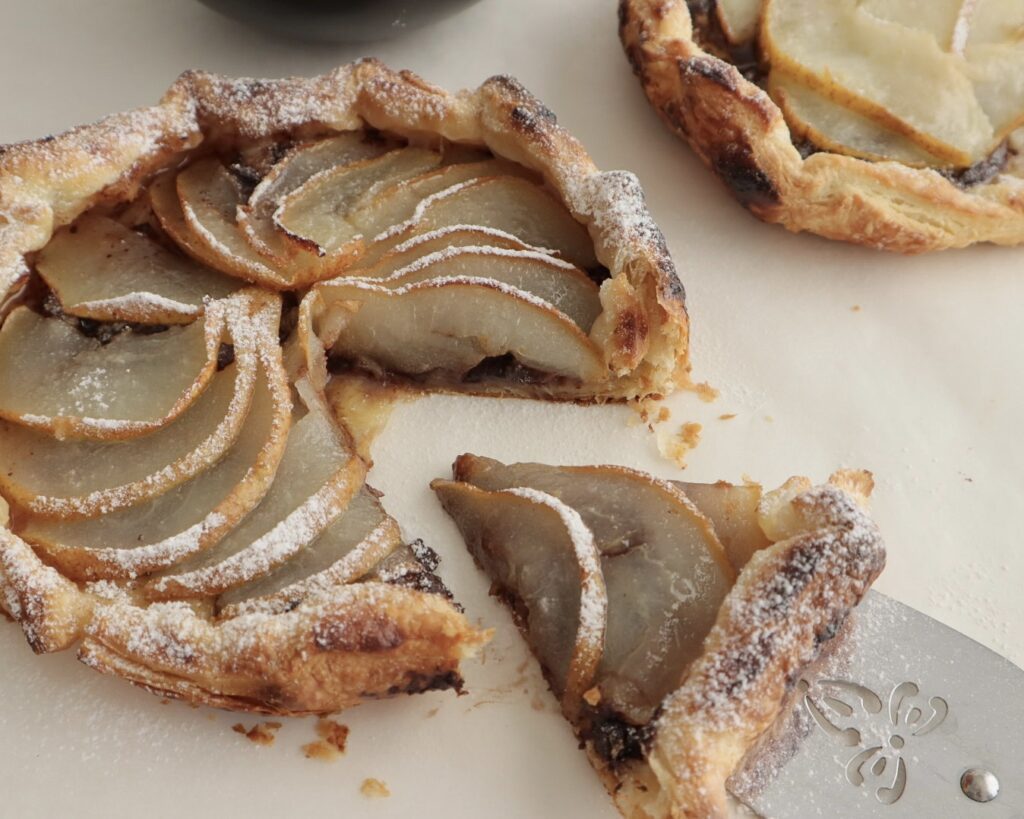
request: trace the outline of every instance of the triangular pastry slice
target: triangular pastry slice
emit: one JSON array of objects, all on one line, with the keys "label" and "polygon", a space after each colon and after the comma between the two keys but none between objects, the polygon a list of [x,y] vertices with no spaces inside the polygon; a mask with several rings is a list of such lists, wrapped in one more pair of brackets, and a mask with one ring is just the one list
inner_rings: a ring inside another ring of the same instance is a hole
[{"label": "triangular pastry slice", "polygon": [[590,759],[624,816],[640,819],[728,816],[727,778],[782,709],[801,669],[816,657],[883,568],[885,555],[880,536],[862,506],[872,485],[868,473],[839,473],[820,487],[798,478],[767,494],[755,486],[677,484],[617,466],[554,467],[537,464],[508,464],[465,454],[453,466],[453,480],[435,480],[432,486],[497,595],[508,605]]}]

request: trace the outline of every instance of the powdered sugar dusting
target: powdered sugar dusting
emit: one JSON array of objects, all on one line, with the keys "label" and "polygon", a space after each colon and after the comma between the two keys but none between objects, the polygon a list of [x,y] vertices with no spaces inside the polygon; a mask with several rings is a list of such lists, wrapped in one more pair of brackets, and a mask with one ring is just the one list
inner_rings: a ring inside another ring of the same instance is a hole
[{"label": "powdered sugar dusting", "polygon": [[426,210],[438,201],[451,197],[464,189],[481,181],[477,179],[473,179],[454,184],[419,201],[412,215],[406,221],[397,223],[384,230],[372,239],[373,243],[393,238],[401,234],[421,221]]},{"label": "powdered sugar dusting", "polygon": [[536,261],[563,270],[574,271],[578,269],[571,263],[538,251],[473,245],[474,246],[455,246],[432,252],[416,259],[377,281],[391,281],[419,271],[441,262],[465,256],[485,256]]},{"label": "powdered sugar dusting", "polygon": [[622,268],[631,256],[639,256],[641,248],[653,249],[660,261],[670,264],[664,237],[647,209],[642,187],[634,174],[622,170],[586,176],[568,191],[569,199],[579,211],[589,218],[592,230],[600,236],[600,243],[606,251],[616,254],[616,258],[605,264],[614,270]]},{"label": "powdered sugar dusting", "polygon": [[277,613],[287,610],[295,599],[304,599],[327,592],[333,587],[353,582],[362,577],[388,554],[397,542],[397,524],[388,516],[376,526],[361,542],[329,568],[287,586],[270,596],[244,600],[230,607],[230,616],[254,612]]},{"label": "powdered sugar dusting", "polygon": [[452,286],[476,286],[491,289],[525,302],[554,314],[576,328],[571,319],[551,304],[533,294],[509,284],[485,277],[465,276],[438,276],[425,281],[415,282],[391,288],[373,283],[373,279],[346,279],[343,286],[347,289],[358,290],[396,297],[422,290]]},{"label": "powdered sugar dusting", "polygon": [[466,224],[457,224],[442,227],[426,232],[417,234],[395,246],[391,252],[397,254],[411,250],[421,244],[428,243],[457,232],[473,232],[483,234],[507,242],[516,244],[550,257],[558,251],[552,249],[536,247],[527,244],[517,237],[507,232],[497,228]]},{"label": "powdered sugar dusting", "polygon": [[204,309],[201,305],[188,304],[151,292],[139,291],[111,298],[81,302],[68,308],[69,312],[92,313],[117,313],[126,316],[130,315],[135,321],[143,321],[154,315],[169,314],[187,317],[198,317]]},{"label": "powdered sugar dusting", "polygon": [[571,540],[577,562],[580,568],[581,587],[579,621],[576,639],[577,646],[599,646],[603,640],[607,618],[608,599],[605,590],[599,554],[593,534],[577,511],[550,494],[527,487],[515,487],[501,491],[525,499],[533,503],[549,507],[559,515]]},{"label": "powdered sugar dusting", "polygon": [[214,462],[234,443],[243,423],[255,389],[258,345],[268,343],[267,327],[256,328],[254,318],[248,316],[252,303],[245,296],[229,298],[213,304],[226,311],[229,330],[235,349],[236,370],[232,396],[225,416],[211,433],[195,448],[174,462],[134,482],[115,487],[97,490],[75,497],[34,496],[28,504],[30,510],[37,513],[66,517],[78,515],[87,516],[94,512],[105,513],[128,507],[171,485],[176,485]]},{"label": "powdered sugar dusting", "polygon": [[251,544],[235,554],[214,565],[161,579],[154,583],[154,590],[162,594],[172,589],[202,592],[210,587],[229,588],[263,575],[293,557],[300,549],[309,544],[339,515],[343,513],[348,501],[348,495],[340,491],[335,478],[309,498]]},{"label": "powdered sugar dusting", "polygon": [[833,619],[839,622],[863,595],[884,563],[884,549],[876,526],[850,496],[833,486],[821,486],[799,496],[793,502],[803,511],[809,530],[755,554],[723,604],[717,624],[707,639],[704,655],[693,665],[684,686],[666,700],[657,730],[669,741],[684,741],[682,731],[721,732],[743,729],[749,722],[752,713],[765,705],[764,698],[784,694],[786,669],[801,666],[812,659],[819,646],[818,637]]}]

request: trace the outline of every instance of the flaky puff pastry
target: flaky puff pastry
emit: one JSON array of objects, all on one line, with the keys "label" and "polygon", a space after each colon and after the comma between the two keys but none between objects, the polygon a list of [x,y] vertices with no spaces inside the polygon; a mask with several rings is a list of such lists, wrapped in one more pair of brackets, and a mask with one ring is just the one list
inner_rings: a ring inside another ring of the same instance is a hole
[{"label": "flaky puff pastry", "polygon": [[621,0],[619,8],[621,42],[651,104],[669,127],[687,143],[748,210],[764,221],[777,223],[794,232],[807,231],[826,237],[907,254],[958,247],[984,242],[1013,246],[1024,241],[1024,189],[1022,167],[1013,159],[991,180],[963,188],[933,169],[914,168],[892,161],[874,162],[824,151],[801,157],[780,109],[764,90],[744,77],[735,66],[701,48],[688,5],[682,0]]}]

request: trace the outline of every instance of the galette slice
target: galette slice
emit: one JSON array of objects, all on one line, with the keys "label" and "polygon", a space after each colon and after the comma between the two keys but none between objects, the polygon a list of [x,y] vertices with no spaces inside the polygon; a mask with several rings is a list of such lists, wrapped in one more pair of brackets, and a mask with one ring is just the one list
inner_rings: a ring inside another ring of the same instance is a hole
[{"label": "galette slice", "polygon": [[498,595],[509,607],[595,768],[625,817],[648,818],[727,816],[726,779],[782,709],[795,677],[819,652],[883,567],[884,551],[877,529],[861,508],[872,485],[868,473],[839,472],[822,487],[796,477],[769,494],[754,486],[679,484],[618,466],[555,467],[529,463],[508,465],[486,458],[463,454],[454,465],[454,480],[435,480],[432,486]]}]

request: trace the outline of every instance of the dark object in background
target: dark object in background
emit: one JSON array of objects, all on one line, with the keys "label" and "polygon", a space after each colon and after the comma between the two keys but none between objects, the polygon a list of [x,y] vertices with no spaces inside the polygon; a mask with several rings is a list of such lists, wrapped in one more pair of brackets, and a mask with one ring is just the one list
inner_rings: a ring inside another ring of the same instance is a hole
[{"label": "dark object in background", "polygon": [[354,42],[388,38],[442,19],[478,1],[474,0],[200,0],[203,4],[228,17],[269,32],[319,41]]}]

